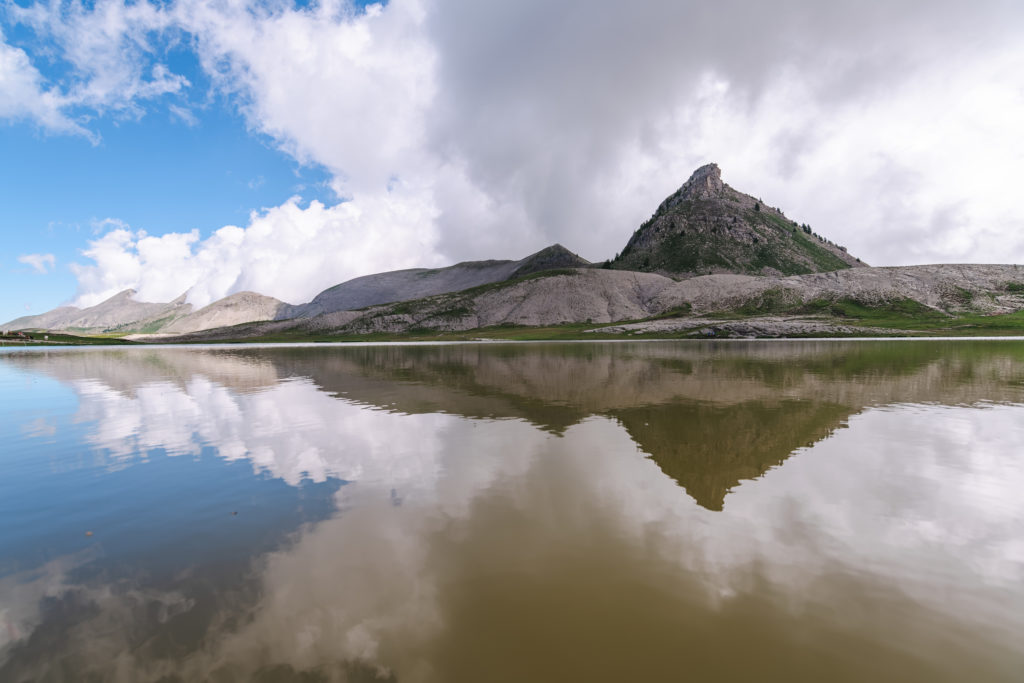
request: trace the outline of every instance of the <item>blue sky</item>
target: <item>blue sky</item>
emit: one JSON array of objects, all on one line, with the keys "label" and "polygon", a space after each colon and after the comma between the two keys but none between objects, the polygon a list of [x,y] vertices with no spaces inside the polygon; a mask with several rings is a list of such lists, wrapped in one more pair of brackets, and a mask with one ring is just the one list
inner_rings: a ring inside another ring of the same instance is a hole
[{"label": "blue sky", "polygon": [[[9,320],[29,312],[39,313],[67,302],[76,291],[75,279],[67,264],[83,260],[80,252],[88,239],[110,227],[109,218],[155,235],[197,228],[203,236],[227,224],[245,225],[252,210],[279,205],[294,194],[309,199],[335,200],[323,169],[315,165],[301,165],[260,136],[248,133],[244,121],[221,102],[215,102],[197,114],[198,122],[191,127],[164,112],[147,112],[140,121],[102,122],[92,128],[102,137],[96,146],[84,138],[48,135],[26,121],[0,126],[0,145],[4,158],[17,162],[0,164],[0,203],[7,208],[0,216],[0,231],[4,243],[0,287],[6,293],[0,301],[0,320]],[[16,260],[18,254],[51,253],[56,263],[46,274]]]},{"label": "blue sky", "polygon": [[[245,225],[252,211],[279,205],[292,196],[335,203],[338,199],[327,183],[331,176],[316,162],[301,163],[278,149],[273,139],[251,130],[233,102],[215,93],[191,51],[171,46],[163,54],[168,65],[192,84],[186,93],[170,95],[142,104],[139,111],[126,115],[99,114],[84,107],[78,110],[92,138],[51,132],[31,119],[0,120],[0,213],[0,234],[4,240],[0,270],[0,322],[48,310],[71,300],[76,293],[76,279],[68,264],[84,261],[81,252],[88,240],[120,222],[152,235],[198,229],[203,237],[225,225]],[[32,63],[47,81],[58,82],[69,77],[69,64],[45,54],[55,48],[54,42],[20,24],[0,23],[8,44],[44,56]],[[23,254],[53,254],[53,267],[44,264],[45,272],[17,260]],[[169,107],[186,108],[195,118],[187,121]]]},{"label": "blue sky", "polygon": [[0,322],[67,303],[89,306],[131,286],[143,301],[167,301],[186,291],[195,307],[247,289],[299,304],[329,286],[371,272],[484,258],[520,258],[557,241],[595,262],[617,253],[639,223],[700,164],[718,162],[729,185],[763,198],[873,265],[1024,261],[1024,208],[1017,198],[1024,165],[1024,5],[996,0],[887,3],[858,0],[706,3],[693,0],[464,2],[457,0],[393,0],[383,6],[343,0],[208,3],[202,0],[53,2],[0,1]]}]

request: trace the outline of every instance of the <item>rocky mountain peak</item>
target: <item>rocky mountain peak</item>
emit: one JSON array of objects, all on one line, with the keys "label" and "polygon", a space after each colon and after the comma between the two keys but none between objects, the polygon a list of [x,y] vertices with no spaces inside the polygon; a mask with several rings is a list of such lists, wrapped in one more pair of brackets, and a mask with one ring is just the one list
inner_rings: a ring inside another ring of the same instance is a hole
[{"label": "rocky mountain peak", "polygon": [[721,171],[717,164],[709,163],[695,170],[688,180],[684,183],[677,193],[680,199],[707,199],[721,195],[724,189],[724,184],[721,178]]},{"label": "rocky mountain peak", "polygon": [[725,194],[726,187],[721,178],[721,171],[717,164],[710,163],[696,169],[687,181],[675,192],[664,200],[658,209],[658,213],[672,208],[684,202],[694,200],[706,200],[720,198]]},{"label": "rocky mountain peak", "polygon": [[515,278],[546,270],[565,268],[573,268],[591,266],[590,262],[578,256],[561,245],[556,243],[533,254],[520,261],[510,277]]},{"label": "rocky mountain peak", "polygon": [[621,253],[608,266],[612,268],[645,271],[684,277],[717,273],[736,273],[766,275],[790,275],[839,270],[863,264],[840,247],[814,233],[809,226],[801,226],[776,209],[723,183],[719,167],[712,163],[698,168],[680,188],[662,202],[658,209],[633,235]]}]

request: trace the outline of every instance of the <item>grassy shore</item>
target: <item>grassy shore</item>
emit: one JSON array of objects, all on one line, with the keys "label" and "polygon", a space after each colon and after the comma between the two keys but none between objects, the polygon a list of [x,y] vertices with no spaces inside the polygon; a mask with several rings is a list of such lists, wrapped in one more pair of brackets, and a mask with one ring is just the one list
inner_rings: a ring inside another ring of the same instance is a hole
[{"label": "grassy shore", "polygon": [[[586,323],[575,323],[538,327],[505,325],[461,331],[445,331],[422,329],[399,333],[343,334],[313,333],[298,331],[255,337],[236,337],[207,342],[200,340],[191,343],[253,343],[429,341],[471,341],[475,340],[540,341],[603,340],[657,338],[693,338],[696,331],[703,327],[702,318],[687,318],[693,325],[678,331],[636,332],[626,333],[601,330],[627,324],[628,320],[602,326]],[[815,316],[815,320],[846,326],[862,327],[868,330],[878,330],[878,334],[791,334],[792,338],[823,338],[869,336],[908,336],[921,337],[954,336],[1024,336],[1024,312],[995,316],[969,315],[953,317],[895,310],[856,309],[848,308],[845,315]],[[751,320],[755,316],[732,316],[735,321]],[[708,319],[721,319],[720,315]]]},{"label": "grassy shore", "polygon": [[949,315],[921,306],[911,301],[876,308],[872,308],[850,301],[835,303],[826,311],[828,318],[837,323],[867,327],[899,330],[917,336],[985,336],[1024,335],[1024,311],[998,315],[967,314]]},{"label": "grassy shore", "polygon": [[115,335],[74,335],[57,332],[47,332],[43,333],[32,333],[32,340],[11,335],[0,335],[0,346],[38,346],[61,345],[125,345],[138,344],[138,342],[127,340]]},{"label": "grassy shore", "polygon": [[[577,323],[538,327],[506,325],[461,331],[419,329],[398,333],[344,334],[318,333],[296,330],[260,336],[248,336],[240,331],[237,337],[229,334],[219,339],[153,340],[157,343],[272,343],[422,341],[471,341],[475,340],[544,341],[601,340],[659,338],[694,338],[705,325],[703,320],[753,321],[779,311],[744,311],[698,317],[680,316],[681,330],[672,330],[619,332],[610,329],[635,321],[625,321],[604,325]],[[822,338],[872,336],[906,336],[921,337],[944,336],[1024,336],[1024,311],[1000,315],[967,314],[950,316],[915,304],[890,304],[883,307],[867,307],[849,300],[785,313],[789,317],[806,315],[808,320],[864,329],[865,334],[850,334],[845,332],[783,335],[794,338]],[[30,341],[12,337],[2,337],[5,345],[47,345],[139,344],[113,335],[95,336],[49,333],[49,340],[34,339]],[[665,315],[654,319],[672,320]]]}]

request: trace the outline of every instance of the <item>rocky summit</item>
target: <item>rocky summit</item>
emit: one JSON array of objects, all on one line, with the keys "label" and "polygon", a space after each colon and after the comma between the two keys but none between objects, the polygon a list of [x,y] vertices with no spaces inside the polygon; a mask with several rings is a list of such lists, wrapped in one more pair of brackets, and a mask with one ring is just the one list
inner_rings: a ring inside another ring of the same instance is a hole
[{"label": "rocky summit", "polygon": [[712,163],[701,167],[675,192],[664,200],[653,215],[633,234],[623,251],[607,264],[612,269],[653,272],[676,277],[688,277],[720,273],[767,275],[791,275],[833,271],[866,265],[810,228],[786,217],[780,209],[769,206],[749,195],[739,192],[723,182],[719,167]]}]

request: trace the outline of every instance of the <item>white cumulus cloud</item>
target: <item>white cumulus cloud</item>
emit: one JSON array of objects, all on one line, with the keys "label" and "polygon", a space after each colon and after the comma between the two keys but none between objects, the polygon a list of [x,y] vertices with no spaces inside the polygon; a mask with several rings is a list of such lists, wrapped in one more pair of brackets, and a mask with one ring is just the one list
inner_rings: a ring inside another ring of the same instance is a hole
[{"label": "white cumulus cloud", "polygon": [[188,291],[190,304],[201,307],[236,291],[256,291],[292,303],[305,303],[315,294],[365,269],[368,264],[390,264],[394,267],[440,264],[442,258],[435,253],[434,207],[429,197],[404,188],[394,188],[391,193],[358,195],[351,200],[329,207],[315,200],[303,209],[296,197],[279,206],[251,214],[247,227],[224,226],[203,240],[197,230],[156,236],[120,226],[91,241],[83,253],[92,263],[70,265],[80,284],[76,306],[91,306],[130,287],[137,290],[136,298],[143,301],[169,301]]},{"label": "white cumulus cloud", "polygon": [[335,175],[334,188],[344,197],[354,192],[379,191],[397,177],[422,174],[433,160],[424,157],[429,109],[435,101],[435,50],[423,26],[426,10],[421,0],[399,0],[384,7],[372,5],[362,14],[346,3],[326,2],[310,10],[280,9],[262,12],[240,4],[220,5],[184,0],[178,6],[182,26],[196,37],[198,56],[221,90],[235,96],[251,127],[276,139],[282,148],[300,161],[321,163]]},{"label": "white cumulus cloud", "polygon": [[40,73],[32,64],[27,54],[22,50],[11,46],[4,42],[4,34],[0,29],[0,119],[25,119],[33,121],[46,130],[61,133],[75,133],[89,136],[90,134],[64,112],[67,102],[66,97],[54,89],[46,86]]},{"label": "white cumulus cloud", "polygon": [[143,112],[139,102],[182,90],[190,84],[186,78],[173,72],[158,59],[160,40],[173,37],[174,28],[172,15],[156,4],[145,2],[127,4],[113,0],[100,0],[90,6],[83,3],[42,2],[23,7],[15,4],[7,5],[6,10],[13,21],[29,27],[38,35],[53,41],[59,50],[49,58],[57,56],[68,66],[68,77],[62,80],[62,106],[65,111],[84,108],[101,113],[109,111],[138,118]]}]

